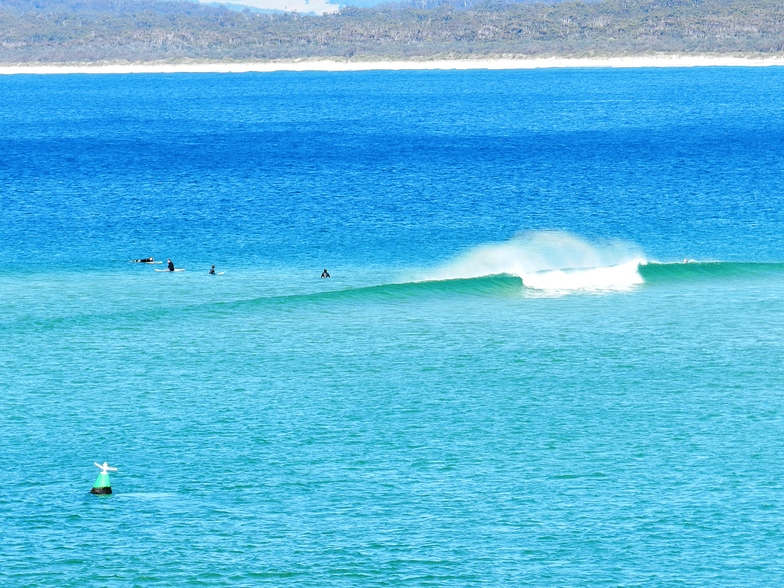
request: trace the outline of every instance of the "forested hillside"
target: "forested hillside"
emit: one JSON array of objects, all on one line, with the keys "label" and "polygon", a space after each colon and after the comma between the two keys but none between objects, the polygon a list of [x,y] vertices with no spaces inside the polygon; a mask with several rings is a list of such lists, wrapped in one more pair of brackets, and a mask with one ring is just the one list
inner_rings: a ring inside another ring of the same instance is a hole
[{"label": "forested hillside", "polygon": [[273,14],[232,10],[180,1],[125,0],[0,0],[0,63],[29,63],[175,60],[258,60],[330,57],[358,59],[389,58],[415,58],[506,55],[537,56],[558,55],[563,56],[624,55],[645,53],[784,54],[784,0],[607,0],[591,3],[521,4],[490,1],[478,4],[458,0],[436,4],[429,0],[367,8],[348,7],[333,15],[311,16],[288,13]]}]

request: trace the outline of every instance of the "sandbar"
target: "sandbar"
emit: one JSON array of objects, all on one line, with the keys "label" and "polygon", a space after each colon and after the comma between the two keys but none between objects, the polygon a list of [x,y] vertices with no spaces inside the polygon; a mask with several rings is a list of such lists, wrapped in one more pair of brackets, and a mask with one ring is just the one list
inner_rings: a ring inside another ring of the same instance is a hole
[{"label": "sandbar", "polygon": [[501,70],[563,68],[615,68],[712,67],[759,67],[784,65],[784,57],[751,57],[696,55],[656,55],[652,56],[631,56],[598,58],[590,57],[547,57],[537,58],[519,57],[401,60],[340,60],[312,59],[246,62],[200,62],[170,63],[166,62],[90,64],[0,64],[0,74],[124,74],[175,73],[230,73],[304,71],[338,72],[382,70]]}]

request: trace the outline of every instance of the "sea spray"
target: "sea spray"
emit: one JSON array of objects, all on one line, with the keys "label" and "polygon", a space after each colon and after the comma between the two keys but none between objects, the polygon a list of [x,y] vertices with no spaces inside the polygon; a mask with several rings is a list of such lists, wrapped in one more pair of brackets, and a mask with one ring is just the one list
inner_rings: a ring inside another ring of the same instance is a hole
[{"label": "sea spray", "polygon": [[645,259],[638,247],[624,241],[611,241],[592,243],[569,233],[554,231],[535,231],[522,234],[506,242],[481,245],[463,254],[453,261],[429,274],[426,279],[438,280],[455,279],[507,274],[520,277],[527,288],[552,292],[626,290],[642,283],[643,279],[638,270],[639,265],[645,263]]}]

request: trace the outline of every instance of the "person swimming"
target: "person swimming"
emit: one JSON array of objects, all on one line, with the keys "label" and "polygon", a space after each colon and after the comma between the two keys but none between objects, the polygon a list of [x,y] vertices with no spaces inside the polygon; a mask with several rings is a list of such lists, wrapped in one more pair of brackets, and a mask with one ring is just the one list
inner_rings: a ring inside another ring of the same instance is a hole
[{"label": "person swimming", "polygon": [[175,271],[175,267],[171,259],[168,259],[167,262],[167,268],[169,272],[173,272]]},{"label": "person swimming", "polygon": [[329,278],[331,277],[326,268],[322,271],[321,278]]},{"label": "person swimming", "polygon": [[215,266],[214,263],[209,271],[210,276],[211,275],[215,275],[216,274],[215,270]]},{"label": "person swimming", "polygon": [[154,263],[154,259],[151,255],[151,257],[141,259],[137,259],[133,260],[133,262],[138,263]]}]

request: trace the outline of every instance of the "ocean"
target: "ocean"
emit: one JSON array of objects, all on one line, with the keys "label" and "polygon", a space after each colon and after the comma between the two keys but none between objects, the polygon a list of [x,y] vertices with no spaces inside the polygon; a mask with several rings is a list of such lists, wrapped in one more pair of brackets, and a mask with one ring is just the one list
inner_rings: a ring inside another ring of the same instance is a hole
[{"label": "ocean", "polygon": [[[570,586],[775,586],[784,573],[782,518],[784,464],[784,70],[777,68],[707,68],[0,76],[0,534],[0,584],[7,586]],[[89,494],[103,461],[114,467],[110,497]],[[183,272],[164,272],[168,258]],[[161,264],[132,263],[150,255]]]}]

